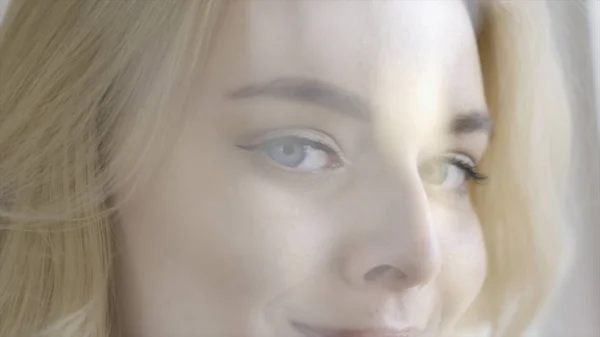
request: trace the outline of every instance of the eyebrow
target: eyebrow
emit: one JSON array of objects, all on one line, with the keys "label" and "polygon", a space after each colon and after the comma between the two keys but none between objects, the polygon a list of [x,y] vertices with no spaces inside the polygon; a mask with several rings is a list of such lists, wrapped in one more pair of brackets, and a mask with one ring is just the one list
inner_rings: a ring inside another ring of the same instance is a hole
[{"label": "eyebrow", "polygon": [[[372,115],[371,105],[363,98],[356,94],[330,83],[312,79],[296,78],[280,78],[263,83],[246,85],[235,89],[226,95],[227,98],[234,100],[264,97],[287,100],[295,102],[313,104],[358,119],[368,121]],[[492,121],[487,111],[483,110],[460,114],[453,118],[450,124],[450,133],[457,135],[478,132],[492,133]]]},{"label": "eyebrow", "polygon": [[487,111],[483,110],[484,111],[476,111],[466,114],[459,115],[453,118],[450,125],[450,129],[451,133],[457,135],[476,132],[484,132],[490,135],[493,133],[493,122],[490,115]]},{"label": "eyebrow", "polygon": [[236,89],[227,95],[229,99],[244,99],[262,96],[272,98],[288,100],[296,102],[307,103],[323,107],[362,120],[368,120],[372,114],[370,106],[363,98],[353,93],[329,83],[316,80],[297,78],[282,78],[259,84],[253,84],[241,87]]}]

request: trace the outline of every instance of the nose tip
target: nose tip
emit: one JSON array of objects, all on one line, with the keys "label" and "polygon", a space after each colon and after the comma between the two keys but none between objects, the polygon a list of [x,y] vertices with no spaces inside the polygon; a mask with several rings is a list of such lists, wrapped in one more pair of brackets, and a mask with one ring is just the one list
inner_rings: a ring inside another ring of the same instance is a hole
[{"label": "nose tip", "polygon": [[366,283],[375,282],[378,280],[383,278],[387,278],[391,280],[401,280],[407,278],[406,274],[394,267],[388,264],[377,266],[368,271],[364,276],[364,279]]},{"label": "nose tip", "polygon": [[365,273],[363,279],[364,283],[368,285],[376,284],[390,289],[397,288],[398,286],[406,283],[408,279],[408,275],[403,272],[397,268],[391,265],[387,264],[383,264],[372,268]]},{"label": "nose tip", "polygon": [[362,281],[365,285],[384,288],[392,290],[402,290],[422,286],[429,283],[437,273],[437,268],[433,267],[432,263],[430,267],[424,265],[412,267],[407,266],[401,269],[399,267],[389,264],[381,264],[369,269],[363,276]]},{"label": "nose tip", "polygon": [[[364,188],[358,185],[357,192],[363,202],[360,209],[351,210],[352,217],[348,219],[351,226],[339,249],[341,268],[345,269],[346,284],[358,289],[376,289],[384,291],[397,292],[430,284],[437,276],[442,267],[442,238],[433,218],[430,206],[430,200],[424,188],[419,174],[413,169],[383,161],[381,165],[370,166]],[[363,198],[364,191],[377,193],[377,198]]]},{"label": "nose tip", "polygon": [[431,282],[437,275],[441,267],[441,258],[438,253],[436,247],[429,247],[424,251],[397,251],[393,254],[386,254],[376,249],[371,249],[367,252],[355,252],[354,258],[349,259],[350,267],[346,276],[354,285],[360,287],[379,288],[383,290],[392,291],[396,292],[425,285]]}]

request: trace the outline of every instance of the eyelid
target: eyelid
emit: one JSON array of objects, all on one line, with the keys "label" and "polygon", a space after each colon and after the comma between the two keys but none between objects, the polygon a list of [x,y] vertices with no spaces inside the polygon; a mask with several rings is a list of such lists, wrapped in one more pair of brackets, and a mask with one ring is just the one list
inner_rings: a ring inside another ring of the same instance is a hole
[{"label": "eyelid", "polygon": [[464,162],[470,165],[470,166],[474,166],[476,165],[476,161],[469,155],[462,152],[457,151],[454,151],[442,156],[445,158],[457,160]]},{"label": "eyelid", "polygon": [[282,129],[277,129],[272,131],[268,131],[252,139],[247,147],[254,148],[259,146],[263,143],[271,141],[280,138],[292,137],[303,138],[328,146],[345,162],[347,162],[346,158],[342,149],[331,136],[328,135],[323,132],[309,128],[286,128]]}]

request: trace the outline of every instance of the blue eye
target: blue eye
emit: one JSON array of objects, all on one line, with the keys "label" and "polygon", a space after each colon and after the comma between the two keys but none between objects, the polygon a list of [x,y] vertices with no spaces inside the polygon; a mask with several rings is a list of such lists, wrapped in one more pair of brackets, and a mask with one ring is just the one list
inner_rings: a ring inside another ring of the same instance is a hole
[{"label": "blue eye", "polygon": [[258,151],[261,153],[270,161],[280,167],[290,170],[302,172],[315,172],[325,170],[331,170],[343,166],[343,162],[338,151],[320,141],[316,141],[305,137],[295,136],[283,136],[276,137],[263,141],[256,145],[244,148],[247,150]]},{"label": "blue eye", "polygon": [[322,143],[306,138],[291,136],[272,139],[262,143],[259,147],[273,162],[283,167],[300,171],[315,171],[338,168],[342,165],[342,161],[336,151],[330,147]]},{"label": "blue eye", "polygon": [[305,160],[310,151],[314,149],[300,139],[292,138],[283,138],[283,139],[272,141],[264,147],[264,151],[269,157],[273,161],[280,165],[291,168],[296,168],[302,164]]}]

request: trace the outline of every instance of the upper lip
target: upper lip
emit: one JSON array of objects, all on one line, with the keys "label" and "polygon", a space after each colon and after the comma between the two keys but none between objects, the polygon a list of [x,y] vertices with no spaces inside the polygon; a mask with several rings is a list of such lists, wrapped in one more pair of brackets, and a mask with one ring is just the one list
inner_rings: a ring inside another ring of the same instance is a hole
[{"label": "upper lip", "polygon": [[308,337],[417,337],[417,330],[412,328],[399,330],[385,328],[363,329],[354,329],[336,328],[318,327],[293,321],[291,323],[294,328],[305,336]]}]

